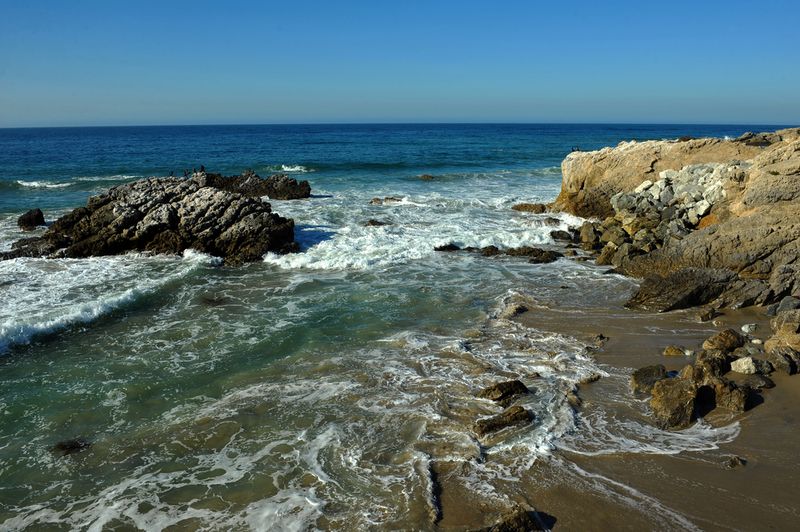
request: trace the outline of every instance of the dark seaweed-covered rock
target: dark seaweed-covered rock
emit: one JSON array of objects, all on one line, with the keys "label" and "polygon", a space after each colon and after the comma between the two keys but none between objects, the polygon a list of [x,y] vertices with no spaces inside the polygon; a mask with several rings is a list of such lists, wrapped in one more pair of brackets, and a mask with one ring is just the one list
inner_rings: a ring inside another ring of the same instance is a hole
[{"label": "dark seaweed-covered rock", "polygon": [[38,226],[45,226],[45,221],[43,213],[40,209],[36,208],[28,211],[20,216],[17,220],[17,223],[20,228],[24,230],[31,230]]},{"label": "dark seaweed-covered rock", "polygon": [[434,247],[434,250],[440,252],[448,252],[457,251],[461,249],[460,247],[452,243],[450,243],[443,245]]},{"label": "dark seaweed-covered rock", "polygon": [[474,424],[474,431],[480,437],[507,427],[530,423],[533,418],[532,414],[527,410],[521,406],[517,405],[506,409],[500,414],[487,418],[479,420]]},{"label": "dark seaweed-covered rock", "polygon": [[57,443],[53,446],[53,451],[59,453],[63,456],[83,451],[87,449],[91,446],[91,442],[83,438],[75,438],[77,439],[64,440]]},{"label": "dark seaweed-covered rock", "polygon": [[555,251],[526,246],[522,247],[507,249],[506,253],[511,256],[524,257],[528,257],[530,263],[540,264],[543,263],[550,263],[555,261],[559,258],[563,257],[563,254]]},{"label": "dark seaweed-covered rock", "polygon": [[12,251],[0,254],[0,259],[28,256],[66,257],[75,258],[120,254],[133,251],[174,254],[193,249],[223,258],[228,265],[260,260],[266,252],[284,252],[296,250],[293,221],[272,213],[270,204],[260,200],[208,186],[203,175],[193,179],[152,178],[114,187],[104,194],[91,197],[85,207],[78,208],[54,222],[41,237],[21,240],[12,245]]},{"label": "dark seaweed-covered rock", "polygon": [[364,223],[365,228],[366,227],[378,227],[383,226],[390,225],[389,223],[374,219],[369,219],[368,221]]},{"label": "dark seaweed-covered rock", "polygon": [[500,382],[483,389],[477,395],[478,397],[491,400],[499,403],[505,406],[511,403],[516,396],[530,393],[528,389],[520,380],[514,380],[512,381]]}]

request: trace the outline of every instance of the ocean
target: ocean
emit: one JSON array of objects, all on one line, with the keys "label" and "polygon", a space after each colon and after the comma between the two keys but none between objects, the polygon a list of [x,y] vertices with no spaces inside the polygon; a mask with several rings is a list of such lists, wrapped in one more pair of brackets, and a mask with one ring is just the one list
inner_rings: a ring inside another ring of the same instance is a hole
[{"label": "ocean", "polygon": [[[438,498],[452,488],[470,501],[502,506],[516,499],[515,483],[542,462],[569,461],[564,453],[676,453],[711,449],[736,437],[738,424],[716,429],[701,423],[674,438],[637,419],[622,420],[600,406],[577,414],[564,394],[594,373],[626,384],[627,373],[596,361],[589,342],[574,336],[499,318],[499,312],[510,299],[525,298],[550,315],[561,312],[567,322],[621,305],[636,283],[588,263],[562,259],[550,264],[530,264],[522,258],[434,252],[434,246],[556,246],[549,233],[582,222],[566,214],[529,214],[510,210],[518,202],[552,202],[561,187],[560,161],[572,148],[595,149],[625,140],[737,135],[776,126],[584,125],[301,125],[0,129],[0,250],[26,235],[16,228],[16,218],[30,208],[41,208],[49,222],[116,184],[200,168],[229,175],[251,168],[262,176],[283,172],[312,183],[311,199],[270,202],[275,212],[294,219],[301,252],[239,267],[222,267],[216,258],[190,251],[179,257],[131,255],[75,260],[16,259],[0,265],[0,529],[250,529],[430,529],[441,516]],[[523,402],[535,415],[534,423],[477,440],[471,422],[502,409],[474,396],[482,387],[510,378],[521,378],[533,391]],[[90,449],[63,457],[52,449],[57,442],[74,438],[91,441]],[[674,527],[684,526],[683,517],[662,509]],[[627,491],[631,504],[658,504]],[[399,198],[382,206],[369,202],[375,198]],[[616,400],[627,401],[622,383]],[[387,225],[364,226],[371,219]]]}]

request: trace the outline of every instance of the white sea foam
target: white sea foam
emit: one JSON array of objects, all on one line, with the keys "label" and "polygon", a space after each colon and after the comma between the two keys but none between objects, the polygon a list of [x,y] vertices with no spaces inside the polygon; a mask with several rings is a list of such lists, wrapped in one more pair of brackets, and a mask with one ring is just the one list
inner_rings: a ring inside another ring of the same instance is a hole
[{"label": "white sea foam", "polygon": [[302,165],[294,165],[290,164],[288,165],[284,164],[280,166],[280,171],[292,173],[303,173],[312,172],[313,170],[306,167]]},{"label": "white sea foam", "polygon": [[17,180],[16,183],[23,187],[34,188],[47,188],[51,189],[64,188],[68,187],[72,185],[72,183],[56,183],[48,181],[31,181]]},{"label": "white sea foam", "polygon": [[79,323],[87,323],[156,290],[170,282],[182,277],[200,265],[212,263],[219,260],[197,252],[189,251],[183,260],[163,258],[144,258],[136,256],[104,257],[74,260],[68,259],[37,259],[25,258],[0,262],[0,281],[3,285],[5,303],[0,310],[0,353],[7,351],[12,345],[25,344],[38,335],[52,333]]},{"label": "white sea foam", "polygon": [[114,174],[112,175],[86,176],[80,176],[75,178],[76,181],[92,182],[113,181],[124,181],[136,179],[145,177],[141,175],[125,174]]}]

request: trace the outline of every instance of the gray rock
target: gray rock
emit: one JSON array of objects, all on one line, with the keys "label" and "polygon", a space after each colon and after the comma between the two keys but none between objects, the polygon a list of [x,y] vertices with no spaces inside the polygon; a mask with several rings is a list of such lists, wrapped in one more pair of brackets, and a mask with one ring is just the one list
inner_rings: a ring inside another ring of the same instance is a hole
[{"label": "gray rock", "polygon": [[775,370],[791,375],[796,374],[800,368],[800,353],[788,346],[778,346],[769,350],[766,355],[768,361],[771,363]]}]

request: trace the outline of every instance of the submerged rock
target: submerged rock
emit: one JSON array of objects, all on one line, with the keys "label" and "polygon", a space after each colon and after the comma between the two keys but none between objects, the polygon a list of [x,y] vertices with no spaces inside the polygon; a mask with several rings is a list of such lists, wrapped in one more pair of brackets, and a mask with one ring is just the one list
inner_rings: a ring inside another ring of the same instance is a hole
[{"label": "submerged rock", "polygon": [[488,399],[499,403],[506,406],[512,402],[517,396],[529,393],[529,389],[519,380],[511,380],[513,381],[500,382],[483,389],[476,395],[480,398]]},{"label": "submerged rock", "polygon": [[368,221],[364,223],[365,228],[366,227],[378,227],[383,226],[390,225],[389,223],[374,219],[369,219]]},{"label": "submerged rock", "polygon": [[441,252],[450,252],[457,251],[461,249],[460,247],[452,243],[450,243],[443,245],[434,247],[434,251]]},{"label": "submerged rock", "polygon": [[24,230],[32,230],[36,227],[45,225],[45,221],[43,213],[40,209],[37,208],[30,210],[18,217],[17,221],[18,227]]},{"label": "submerged rock", "polygon": [[60,453],[64,456],[80,452],[89,448],[92,444],[89,440],[82,438],[74,438],[76,439],[64,440],[59,442],[53,447],[53,451]]},{"label": "submerged rock", "polygon": [[474,424],[474,431],[480,437],[507,427],[520,425],[530,423],[534,416],[527,410],[521,406],[517,405],[508,408],[500,414],[487,418],[479,420]]},{"label": "submerged rock", "polygon": [[202,176],[193,179],[152,178],[114,187],[104,194],[91,197],[85,207],[81,207],[55,221],[41,237],[21,240],[14,244],[11,251],[0,254],[1,259],[29,256],[68,257],[73,258],[121,254],[132,251],[175,254],[192,249],[223,258],[229,264],[258,261],[268,252],[286,252],[296,250],[293,221],[272,213],[270,203],[207,186]]}]

